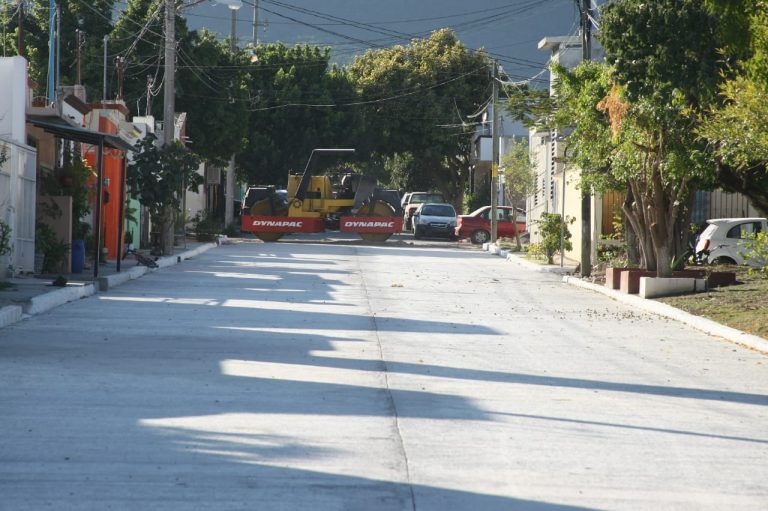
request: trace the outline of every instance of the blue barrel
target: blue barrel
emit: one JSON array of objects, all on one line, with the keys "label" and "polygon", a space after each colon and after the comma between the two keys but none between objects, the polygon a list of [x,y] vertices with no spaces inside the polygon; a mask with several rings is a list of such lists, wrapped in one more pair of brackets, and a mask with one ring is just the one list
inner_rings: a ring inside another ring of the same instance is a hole
[{"label": "blue barrel", "polygon": [[85,241],[80,239],[72,241],[71,256],[72,256],[71,269],[72,273],[80,273],[83,271],[85,263]]}]

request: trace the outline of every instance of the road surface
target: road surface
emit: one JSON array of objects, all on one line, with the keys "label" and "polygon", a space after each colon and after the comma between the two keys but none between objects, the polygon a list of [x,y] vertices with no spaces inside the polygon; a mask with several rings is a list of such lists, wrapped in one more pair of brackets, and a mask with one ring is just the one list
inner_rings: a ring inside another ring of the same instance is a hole
[{"label": "road surface", "polygon": [[634,311],[601,295],[568,286],[552,275],[533,272],[478,251],[449,244],[294,243],[226,245],[95,296],[65,305],[0,331],[0,509],[6,510],[437,510],[763,510],[768,508],[768,361],[765,356],[671,321]]}]

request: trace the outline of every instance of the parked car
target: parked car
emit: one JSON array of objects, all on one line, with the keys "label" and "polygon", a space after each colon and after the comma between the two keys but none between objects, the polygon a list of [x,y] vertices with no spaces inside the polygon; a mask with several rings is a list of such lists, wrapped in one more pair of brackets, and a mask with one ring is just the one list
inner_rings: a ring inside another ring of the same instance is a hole
[{"label": "parked car", "polygon": [[401,198],[401,207],[404,208],[407,204],[409,200],[412,193],[413,192],[405,192]]},{"label": "parked car", "polygon": [[453,206],[449,204],[439,203],[421,203],[416,209],[412,219],[414,239],[419,239],[423,237],[442,237],[455,238],[456,212]]},{"label": "parked car", "polygon": [[705,261],[709,263],[732,264],[746,264],[757,267],[765,266],[768,262],[754,259],[746,259],[743,254],[747,249],[746,242],[748,237],[768,229],[768,220],[764,218],[723,218],[707,220],[708,226],[700,235],[695,249],[697,253],[707,253]]},{"label": "parked car", "polygon": [[[481,244],[490,241],[491,235],[491,223],[490,218],[491,210],[491,206],[484,206],[467,215],[459,215],[457,221],[455,232],[459,238],[470,238],[471,242],[477,244]],[[519,208],[515,211],[509,206],[497,206],[497,235],[500,237],[514,237],[516,228],[521,234],[526,232],[526,214],[524,210]]]},{"label": "parked car", "polygon": [[442,194],[441,193],[427,192],[412,192],[409,197],[407,202],[403,207],[403,225],[405,230],[412,230],[412,218],[419,205],[423,203],[446,203]]}]

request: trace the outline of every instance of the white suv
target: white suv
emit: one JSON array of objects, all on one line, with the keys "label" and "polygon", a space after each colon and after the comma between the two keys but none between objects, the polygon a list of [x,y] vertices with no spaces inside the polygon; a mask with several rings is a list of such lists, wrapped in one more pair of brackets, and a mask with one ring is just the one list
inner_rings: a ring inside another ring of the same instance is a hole
[{"label": "white suv", "polygon": [[695,252],[709,251],[706,260],[709,263],[738,264],[746,264],[758,267],[765,265],[767,261],[746,260],[743,254],[747,249],[745,243],[747,238],[760,232],[768,230],[768,221],[764,218],[724,218],[707,220],[708,226],[699,237]]},{"label": "white suv", "polygon": [[451,204],[437,203],[421,203],[416,210],[412,218],[414,239],[419,239],[423,237],[434,237],[439,236],[451,239],[455,239],[456,213],[454,208]]}]

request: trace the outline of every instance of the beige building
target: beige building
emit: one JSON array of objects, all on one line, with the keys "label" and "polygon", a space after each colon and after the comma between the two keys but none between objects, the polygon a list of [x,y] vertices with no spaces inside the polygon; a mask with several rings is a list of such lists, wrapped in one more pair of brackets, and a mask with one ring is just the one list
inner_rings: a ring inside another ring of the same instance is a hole
[{"label": "beige building", "polygon": [[[572,168],[567,168],[563,161],[568,133],[559,133],[555,130],[547,131],[531,130],[529,136],[530,156],[536,170],[536,191],[526,201],[529,228],[532,242],[541,240],[534,223],[545,213],[556,213],[575,220],[568,227],[571,234],[572,250],[565,253],[566,258],[577,261],[581,258],[582,226],[580,170]],[[576,67],[583,59],[581,38],[577,36],[545,37],[538,45],[539,49],[551,52],[551,60],[566,68]],[[613,215],[612,208],[604,208],[604,199],[598,195],[594,195],[590,198],[591,203],[590,233],[592,240],[592,262],[596,261],[598,243],[606,225],[610,226],[610,220]],[[602,50],[598,46],[593,51],[593,58],[602,58]],[[550,72],[550,94],[557,78]]]}]

